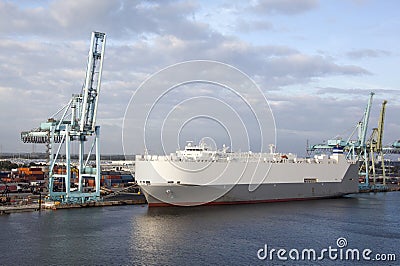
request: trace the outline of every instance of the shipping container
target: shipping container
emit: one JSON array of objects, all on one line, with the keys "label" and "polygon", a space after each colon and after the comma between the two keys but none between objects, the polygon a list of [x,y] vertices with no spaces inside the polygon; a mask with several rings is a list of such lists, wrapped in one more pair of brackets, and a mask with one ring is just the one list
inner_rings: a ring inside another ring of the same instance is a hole
[{"label": "shipping container", "polygon": [[89,167],[85,167],[83,170],[83,173],[88,174],[96,174],[96,168]]},{"label": "shipping container", "polygon": [[131,175],[121,175],[121,179],[124,180],[134,181],[133,180],[133,176]]},{"label": "shipping container", "polygon": [[106,176],[106,179],[108,179],[112,180],[117,179],[117,180],[121,179],[121,176],[119,175],[110,175]]},{"label": "shipping container", "polygon": [[123,182],[123,180],[119,179],[107,179],[109,180],[104,180],[104,184],[107,186],[110,186],[114,184],[122,184]]},{"label": "shipping container", "polygon": [[42,171],[31,171],[31,175],[41,175],[45,173]]},{"label": "shipping container", "polygon": [[8,187],[8,191],[11,192],[17,192],[18,188],[17,189],[17,185],[16,183],[13,183],[9,184],[0,184],[0,192],[2,193],[6,188],[7,185]]},{"label": "shipping container", "polygon": [[4,171],[0,172],[0,178],[5,177],[9,177],[10,172],[9,172]]}]

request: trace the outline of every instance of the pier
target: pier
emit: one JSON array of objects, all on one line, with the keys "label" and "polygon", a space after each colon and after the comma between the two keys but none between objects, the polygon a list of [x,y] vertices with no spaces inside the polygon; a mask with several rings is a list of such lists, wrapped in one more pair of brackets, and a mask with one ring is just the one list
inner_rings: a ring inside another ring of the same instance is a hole
[{"label": "pier", "polygon": [[15,202],[11,204],[0,206],[0,215],[15,213],[24,212],[28,212],[46,210],[55,210],[66,209],[79,208],[102,207],[116,206],[127,205],[142,205],[147,203],[145,198],[143,194],[133,193],[126,194],[106,199],[102,201],[98,201],[88,202],[77,204],[59,204],[59,202],[46,201],[30,203],[24,203],[28,202],[26,198],[19,201]]}]

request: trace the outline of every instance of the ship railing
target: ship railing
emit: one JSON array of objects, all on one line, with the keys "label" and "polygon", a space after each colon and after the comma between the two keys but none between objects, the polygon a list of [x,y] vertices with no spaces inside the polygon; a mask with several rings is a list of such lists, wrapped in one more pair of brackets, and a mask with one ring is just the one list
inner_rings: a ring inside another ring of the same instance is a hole
[{"label": "ship railing", "polygon": [[[318,158],[319,157],[311,158],[301,158],[296,157],[282,158],[281,155],[277,154],[264,153],[260,154],[252,153],[230,153],[225,156],[221,157],[197,158],[189,158],[173,156],[157,155],[136,155],[135,160],[138,161],[174,161],[197,162],[249,162],[272,163],[295,163],[318,164],[338,164],[338,158],[332,158],[327,156]],[[350,163],[356,163],[356,160],[346,159],[348,158],[342,158]]]}]

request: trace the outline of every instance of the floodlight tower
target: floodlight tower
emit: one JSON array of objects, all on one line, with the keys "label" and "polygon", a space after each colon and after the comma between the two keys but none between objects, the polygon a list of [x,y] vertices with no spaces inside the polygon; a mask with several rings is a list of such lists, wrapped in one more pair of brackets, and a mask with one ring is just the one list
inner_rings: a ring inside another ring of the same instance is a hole
[{"label": "floodlight tower", "polygon": [[[100,199],[100,178],[101,174],[100,163],[100,145],[99,141],[100,133],[100,127],[96,125],[96,117],[101,84],[102,71],[104,56],[106,37],[105,33],[97,32],[93,32],[91,36],[91,42],[89,51],[85,82],[84,83],[81,94],[74,94],[68,104],[51,117],[47,122],[41,124],[40,128],[21,133],[21,138],[24,143],[46,143],[49,156],[49,196],[51,200],[59,201],[64,203],[83,202],[91,201]],[[71,142],[75,141],[79,142],[78,183],[78,189],[75,191],[71,191]],[[94,179],[95,183],[94,191],[84,191],[83,183],[85,179]],[[65,172],[61,172],[55,173],[55,165],[60,162],[66,166]],[[56,189],[54,184],[56,180],[60,180],[65,183],[65,188],[60,191]],[[85,142],[92,138],[92,145],[85,158]],[[61,162],[61,157],[60,152],[63,146],[65,150],[65,162]],[[94,166],[89,164],[89,160],[92,155],[94,149],[95,161]],[[60,119],[55,117],[61,114]]]}]

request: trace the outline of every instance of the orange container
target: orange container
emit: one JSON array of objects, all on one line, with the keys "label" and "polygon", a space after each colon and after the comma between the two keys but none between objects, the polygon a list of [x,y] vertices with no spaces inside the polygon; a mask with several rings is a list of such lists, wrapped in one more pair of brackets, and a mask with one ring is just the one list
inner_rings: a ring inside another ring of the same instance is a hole
[{"label": "orange container", "polygon": [[44,173],[41,171],[31,171],[31,175],[41,175]]},{"label": "orange container", "polygon": [[121,179],[121,176],[119,175],[109,175],[108,174],[107,179]]}]

